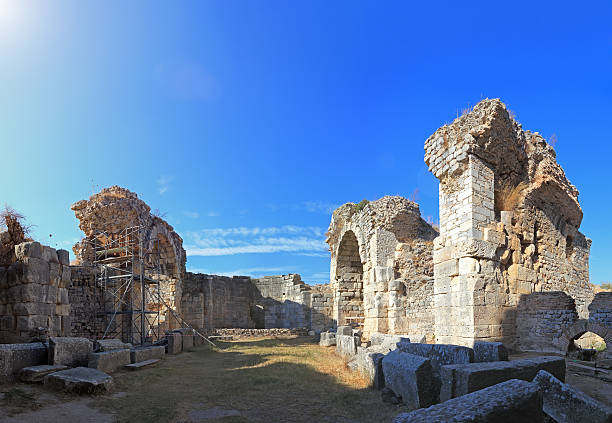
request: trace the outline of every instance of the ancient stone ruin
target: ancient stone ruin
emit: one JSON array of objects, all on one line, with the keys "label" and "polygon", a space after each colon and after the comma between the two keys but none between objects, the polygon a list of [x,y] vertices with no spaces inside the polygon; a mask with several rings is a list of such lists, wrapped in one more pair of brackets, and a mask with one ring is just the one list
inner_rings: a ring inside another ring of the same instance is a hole
[{"label": "ancient stone ruin", "polygon": [[374,202],[348,203],[334,211],[326,240],[329,245],[331,253],[330,282],[333,292],[333,317],[339,325],[350,324],[362,327],[366,335],[375,332],[434,334],[433,296],[433,263],[432,258],[433,240],[439,233],[422,219],[417,204],[404,198],[395,196],[382,198]]},{"label": "ancient stone ruin", "polygon": [[[482,100],[475,108],[437,131],[425,141],[425,163],[439,181],[440,226],[436,228],[422,219],[417,203],[398,196],[387,196],[375,201],[345,204],[333,212],[326,239],[331,255],[329,284],[310,286],[297,274],[261,277],[211,275],[186,272],[186,255],[180,235],[133,192],[115,185],[71,206],[85,237],[73,247],[76,260],[70,265],[69,254],[27,239],[18,221],[7,217],[6,230],[0,233],[0,377],[6,382],[21,374],[21,379],[72,390],[74,380],[87,381],[90,390],[106,390],[113,383],[107,374],[122,368],[141,368],[155,363],[167,353],[176,354],[210,340],[206,336],[310,334],[348,359],[349,368],[364,373],[387,401],[406,404],[416,412],[399,416],[396,421],[434,421],[455,416],[482,416],[481,421],[494,421],[498,412],[519,414],[527,409],[540,422],[544,412],[558,421],[572,421],[563,416],[593,413],[603,422],[612,412],[565,384],[566,353],[581,349],[573,342],[588,332],[601,337],[609,347],[612,338],[612,292],[595,292],[589,281],[589,240],[579,231],[582,215],[577,189],[568,181],[550,145],[539,134],[521,129],[500,100]],[[606,377],[612,363],[611,349],[597,353],[592,375]],[[536,352],[556,355],[508,361],[508,352]]]}]

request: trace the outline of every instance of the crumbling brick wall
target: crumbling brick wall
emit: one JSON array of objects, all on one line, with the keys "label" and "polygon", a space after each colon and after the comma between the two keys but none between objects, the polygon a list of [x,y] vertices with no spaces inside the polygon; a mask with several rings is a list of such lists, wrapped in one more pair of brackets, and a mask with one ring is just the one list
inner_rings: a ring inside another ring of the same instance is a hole
[{"label": "crumbling brick wall", "polygon": [[90,339],[102,339],[107,325],[105,317],[103,313],[105,309],[104,300],[104,291],[96,283],[96,278],[100,272],[97,268],[89,266],[71,266],[71,282],[68,288],[68,294],[71,307],[70,311],[71,325],[71,336],[84,337]]},{"label": "crumbling brick wall", "polygon": [[558,352],[557,342],[565,329],[575,323],[578,319],[574,298],[563,292],[536,292],[534,293],[521,295],[517,309],[516,319],[517,333],[517,349],[524,351]]},{"label": "crumbling brick wall", "polygon": [[[37,242],[26,242],[13,246],[14,254],[4,256],[10,261],[0,263],[0,343],[30,342],[45,339],[49,336],[61,336],[70,334],[70,309],[68,291],[71,275],[68,252],[64,250],[56,250],[48,246],[44,246]],[[7,238],[0,234],[0,239]]]}]

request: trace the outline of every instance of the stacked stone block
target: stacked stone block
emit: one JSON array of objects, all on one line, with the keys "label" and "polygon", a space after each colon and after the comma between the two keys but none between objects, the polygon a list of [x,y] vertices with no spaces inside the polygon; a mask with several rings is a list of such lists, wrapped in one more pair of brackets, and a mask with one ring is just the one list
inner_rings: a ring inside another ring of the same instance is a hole
[{"label": "stacked stone block", "polygon": [[67,251],[54,249],[36,242],[26,242],[15,246],[15,261],[6,267],[0,267],[0,323],[0,342],[9,343],[43,340],[50,336],[70,334],[70,308],[68,294],[71,273]]}]

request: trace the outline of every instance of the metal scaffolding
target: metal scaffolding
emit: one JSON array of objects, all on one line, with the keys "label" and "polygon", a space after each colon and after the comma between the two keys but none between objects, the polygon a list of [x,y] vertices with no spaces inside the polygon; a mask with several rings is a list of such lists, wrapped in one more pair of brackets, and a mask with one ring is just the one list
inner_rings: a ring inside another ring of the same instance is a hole
[{"label": "metal scaffolding", "polygon": [[[123,229],[119,234],[111,234],[99,230],[92,239],[93,247],[94,263],[100,270],[96,285],[103,290],[104,300],[104,310],[99,312],[105,317],[106,328],[102,338],[119,338],[124,342],[143,345],[157,341],[163,336],[160,317],[161,301],[160,281],[161,271],[159,239],[146,239],[142,225]],[[154,304],[158,305],[153,309],[147,309]]]}]

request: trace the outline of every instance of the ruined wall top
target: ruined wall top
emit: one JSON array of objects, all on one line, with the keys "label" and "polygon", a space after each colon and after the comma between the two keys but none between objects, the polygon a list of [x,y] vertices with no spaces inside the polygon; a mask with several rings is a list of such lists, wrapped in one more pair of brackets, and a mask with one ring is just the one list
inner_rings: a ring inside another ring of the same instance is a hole
[{"label": "ruined wall top", "polygon": [[492,169],[495,175],[495,191],[508,186],[515,187],[522,183],[528,186],[524,191],[524,198],[530,198],[535,202],[557,204],[567,221],[578,228],[584,215],[578,202],[578,191],[566,177],[565,173],[556,160],[555,151],[540,134],[523,130],[521,125],[511,117],[505,105],[498,99],[485,99],[480,102],[469,112],[454,120],[452,124],[442,126],[425,141],[425,162],[433,174],[443,183],[465,169],[470,154],[476,156]]},{"label": "ruined wall top", "polygon": [[383,228],[394,234],[399,242],[404,242],[416,238],[433,239],[438,233],[421,218],[420,211],[418,204],[400,196],[385,196],[378,200],[370,202],[365,200],[358,204],[348,202],[334,211],[327,234],[326,242],[331,246],[337,245],[343,233],[343,229],[354,222],[365,231],[370,231],[376,228]]},{"label": "ruined wall top", "polygon": [[[114,186],[102,189],[99,193],[90,196],[89,200],[82,200],[75,203],[70,207],[79,221],[79,227],[85,234],[87,239],[94,238],[99,230],[111,235],[118,234],[127,227],[142,226],[145,231],[145,237],[152,240],[157,239],[163,242],[162,249],[168,250],[162,252],[162,258],[172,261],[177,275],[184,275],[185,271],[186,253],[182,246],[183,240],[165,220],[151,214],[150,208],[143,200],[139,199],[137,194],[119,186]],[[79,242],[72,248],[80,262],[87,259],[87,247],[84,242]]]}]

